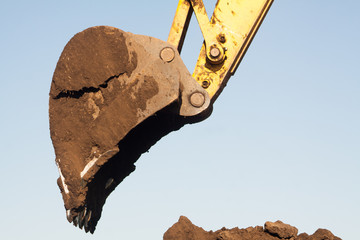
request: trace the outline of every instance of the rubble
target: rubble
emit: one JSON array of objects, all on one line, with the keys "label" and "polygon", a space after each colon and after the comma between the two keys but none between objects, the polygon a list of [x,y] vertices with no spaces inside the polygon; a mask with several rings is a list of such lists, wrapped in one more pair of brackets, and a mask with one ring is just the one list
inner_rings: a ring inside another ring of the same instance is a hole
[{"label": "rubble", "polygon": [[178,222],[168,229],[163,236],[163,240],[277,240],[281,239],[298,240],[341,240],[341,238],[334,236],[329,230],[323,229],[318,229],[314,234],[310,235],[306,233],[302,233],[298,235],[298,230],[297,228],[279,221],[273,222],[266,222],[264,226],[249,227],[244,229],[235,228],[229,229],[223,228],[214,232],[215,231],[205,231],[203,228],[195,226],[189,219],[184,216],[181,216]]}]

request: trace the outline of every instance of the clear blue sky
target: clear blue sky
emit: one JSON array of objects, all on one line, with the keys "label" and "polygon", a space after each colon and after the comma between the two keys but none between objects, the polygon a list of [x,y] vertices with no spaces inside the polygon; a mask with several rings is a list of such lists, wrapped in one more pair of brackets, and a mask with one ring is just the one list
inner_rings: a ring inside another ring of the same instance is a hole
[{"label": "clear blue sky", "polygon": [[[1,155],[0,180],[0,239],[50,239],[161,239],[164,232],[183,215],[207,230],[216,230],[224,226],[229,228],[262,225],[266,221],[280,220],[298,227],[300,232],[312,233],[318,228],[326,228],[346,240],[358,240],[360,205],[360,76],[359,68],[360,42],[360,3],[356,1],[324,1],[305,0],[299,1],[276,0],[239,68],[215,104],[212,116],[204,122],[186,127],[165,137],[138,160],[136,171],[124,180],[108,199],[96,231],[94,235],[86,234],[67,222],[60,192],[56,184],[58,173],[48,127],[48,94],[53,72],[63,47],[72,36],[90,26],[109,25],[138,34],[149,35],[166,41],[178,1],[18,1],[2,0],[0,8],[0,63],[1,83],[0,106],[0,149]],[[203,41],[197,23],[193,20],[183,51],[183,59],[191,72]],[[205,1],[209,13],[216,1]]]}]

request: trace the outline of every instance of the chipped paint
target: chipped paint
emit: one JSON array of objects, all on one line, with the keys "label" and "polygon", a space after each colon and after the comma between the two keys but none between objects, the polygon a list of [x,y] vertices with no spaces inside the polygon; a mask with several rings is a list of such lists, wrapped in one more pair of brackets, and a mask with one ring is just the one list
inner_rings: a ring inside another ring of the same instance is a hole
[{"label": "chipped paint", "polygon": [[86,174],[96,163],[100,158],[101,160],[101,157],[109,153],[114,151],[114,149],[111,149],[102,154],[97,157],[94,156],[92,160],[87,163],[83,170],[80,174],[80,177],[83,178]]},{"label": "chipped paint", "polygon": [[80,174],[80,175],[82,179],[84,175],[88,172],[90,168],[94,166],[94,165],[97,161],[99,158],[95,157],[93,157],[93,159],[89,162],[88,162],[83,170]]},{"label": "chipped paint", "polygon": [[65,192],[67,194],[69,194],[69,190],[67,185],[66,185],[64,176],[63,175],[59,165],[60,160],[59,158],[56,162],[56,166],[57,165],[60,176],[61,181]]}]

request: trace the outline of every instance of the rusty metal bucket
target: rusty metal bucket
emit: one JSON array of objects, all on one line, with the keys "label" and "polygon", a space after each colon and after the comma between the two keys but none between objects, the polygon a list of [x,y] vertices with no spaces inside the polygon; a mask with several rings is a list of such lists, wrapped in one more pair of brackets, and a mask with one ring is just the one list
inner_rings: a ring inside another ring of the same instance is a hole
[{"label": "rusty metal bucket", "polygon": [[202,120],[211,113],[210,100],[208,94],[195,80],[186,68],[175,47],[168,43],[155,38],[128,33],[113,27],[101,26],[87,29],[75,35],[64,48],[56,67],[51,85],[49,105],[50,131],[60,175],[58,182],[63,198],[68,220],[86,231],[94,232],[106,199],[119,183],[135,169],[135,161],[157,141],[170,132],[178,129],[185,124]]}]

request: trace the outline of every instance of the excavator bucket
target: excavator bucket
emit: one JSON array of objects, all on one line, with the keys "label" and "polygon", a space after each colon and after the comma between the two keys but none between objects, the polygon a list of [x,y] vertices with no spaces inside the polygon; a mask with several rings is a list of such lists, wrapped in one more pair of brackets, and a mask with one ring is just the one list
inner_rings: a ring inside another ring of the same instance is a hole
[{"label": "excavator bucket", "polygon": [[102,207],[107,197],[123,179],[135,170],[134,162],[158,140],[171,131],[178,129],[188,121],[196,121],[209,106],[210,102],[208,95],[196,82],[187,70],[178,53],[169,43],[150,37],[131,34],[112,27],[101,26],[90,28],[75,35],[64,48],[56,67],[51,85],[49,106],[50,130],[60,175],[58,182],[64,201],[68,220],[92,233],[101,215]]},{"label": "excavator bucket", "polygon": [[[77,34],[67,43],[58,61],[51,84],[49,106],[50,132],[55,151],[59,175],[58,182],[65,205],[67,220],[93,234],[107,197],[125,177],[135,170],[135,163],[139,157],[161,138],[172,131],[177,130],[186,124],[201,121],[211,115],[212,105],[239,64],[271,5],[274,0],[218,0],[210,22],[201,0],[180,0],[167,42],[151,37],[132,34],[113,27],[104,26],[92,27]],[[198,19],[204,40],[193,75],[189,73],[179,55],[193,11]]]}]

